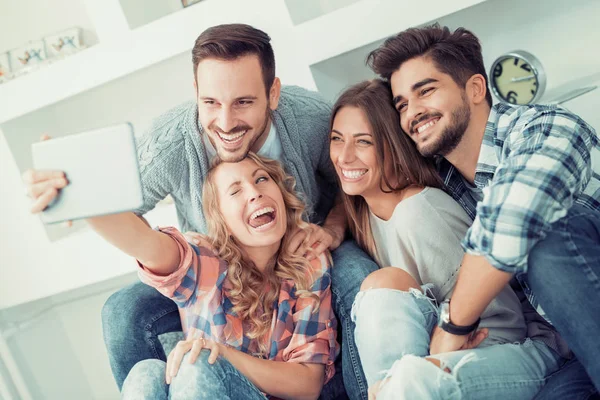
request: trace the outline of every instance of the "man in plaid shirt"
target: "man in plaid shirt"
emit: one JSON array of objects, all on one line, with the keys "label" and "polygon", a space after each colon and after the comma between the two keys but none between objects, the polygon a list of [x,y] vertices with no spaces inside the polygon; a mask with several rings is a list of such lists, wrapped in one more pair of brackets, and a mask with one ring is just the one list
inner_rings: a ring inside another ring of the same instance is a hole
[{"label": "man in plaid shirt", "polygon": [[[487,305],[515,275],[535,307],[539,306],[566,341],[591,378],[596,388],[600,388],[600,342],[595,338],[600,329],[600,176],[596,162],[600,162],[600,140],[595,131],[580,118],[557,106],[492,104],[479,41],[470,31],[460,28],[451,33],[447,27],[434,26],[409,29],[389,39],[369,56],[368,62],[375,72],[389,80],[403,129],[425,157],[436,157],[448,192],[457,200],[474,220],[462,243],[465,251],[457,285],[450,304],[449,325],[475,330],[478,318]],[[578,361],[571,361],[566,369],[544,391],[560,397],[559,388],[570,390],[568,398],[573,398],[575,390],[582,396],[595,390]],[[470,337],[451,334],[443,327],[437,327],[432,336],[431,355],[461,349]],[[568,378],[568,386],[558,383]]]}]

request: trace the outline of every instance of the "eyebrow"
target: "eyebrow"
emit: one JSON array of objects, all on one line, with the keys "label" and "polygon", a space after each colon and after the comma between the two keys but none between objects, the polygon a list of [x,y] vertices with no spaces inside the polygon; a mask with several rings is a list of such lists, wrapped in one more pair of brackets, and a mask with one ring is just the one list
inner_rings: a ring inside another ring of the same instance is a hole
[{"label": "eyebrow", "polygon": [[[368,136],[372,136],[371,134],[367,133],[359,133],[361,132],[352,134],[353,137]],[[334,129],[332,129],[332,132],[343,136],[344,135],[340,132]]]},{"label": "eyebrow", "polygon": [[[259,167],[260,168],[255,169],[251,176],[254,177],[261,171],[267,173],[264,169]],[[231,188],[233,186],[241,184],[241,181],[238,180],[230,184],[228,188],[227,189],[228,192]]]},{"label": "eyebrow", "polygon": [[[416,83],[411,87],[411,91],[413,92],[428,84],[439,81],[433,78],[426,78]],[[398,104],[400,101],[404,99],[401,95],[394,97],[392,101],[394,105]]]},{"label": "eyebrow", "polygon": [[[246,100],[257,100],[258,98],[257,96],[249,95],[245,95],[247,96],[243,96],[237,97],[233,100],[235,101]],[[218,101],[218,100],[212,97],[208,96],[200,96],[202,97],[198,97],[202,100],[207,100]]]}]

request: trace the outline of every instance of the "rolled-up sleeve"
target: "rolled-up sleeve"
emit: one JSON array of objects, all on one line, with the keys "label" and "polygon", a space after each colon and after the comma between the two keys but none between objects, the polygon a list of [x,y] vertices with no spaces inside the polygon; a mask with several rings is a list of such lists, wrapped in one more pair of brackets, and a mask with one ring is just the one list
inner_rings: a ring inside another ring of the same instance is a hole
[{"label": "rolled-up sleeve", "polygon": [[205,247],[197,247],[188,243],[183,235],[176,228],[159,228],[160,231],[168,235],[177,243],[180,256],[180,263],[176,270],[168,275],[159,275],[154,273],[146,268],[138,262],[139,269],[138,274],[141,281],[157,289],[161,294],[174,300],[180,308],[185,307],[188,302],[196,296],[198,290],[208,291],[214,287],[219,275],[220,271],[224,266],[211,250]]},{"label": "rolled-up sleeve", "polygon": [[335,374],[334,363],[339,347],[336,341],[337,323],[331,304],[331,265],[327,256],[324,254],[313,260],[314,273],[317,277],[310,290],[319,297],[320,303],[317,311],[315,302],[309,298],[298,298],[293,313],[293,319],[294,325],[291,340],[283,352],[283,361],[290,362],[324,364],[326,368],[325,373],[325,383]]},{"label": "rolled-up sleeve", "polygon": [[530,116],[530,120],[519,128],[511,132],[503,149],[504,154],[489,186],[483,190],[484,198],[477,206],[477,215],[462,244],[466,252],[484,256],[497,269],[512,273],[526,272],[529,251],[538,241],[544,238],[552,223],[564,217],[592,177],[591,157],[590,152],[599,143],[594,130],[578,117],[562,110],[556,109]]}]

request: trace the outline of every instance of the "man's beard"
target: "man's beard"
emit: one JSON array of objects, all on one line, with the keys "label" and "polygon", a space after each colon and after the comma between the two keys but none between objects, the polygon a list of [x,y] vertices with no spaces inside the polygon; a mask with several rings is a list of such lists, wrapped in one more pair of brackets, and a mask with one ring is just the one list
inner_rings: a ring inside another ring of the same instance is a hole
[{"label": "man's beard", "polygon": [[[245,159],[249,152],[257,141],[267,134],[266,130],[270,120],[270,109],[268,105],[267,106],[263,125],[258,130],[259,134],[250,140],[250,142],[234,152],[222,149],[222,148],[214,144],[215,139],[210,139],[220,159],[225,162],[231,162],[235,163]],[[235,133],[251,129],[251,127],[244,125],[233,127],[228,133]],[[210,130],[218,136],[218,131],[224,132],[215,126],[211,126]],[[221,140],[219,137],[215,140]]]},{"label": "man's beard", "polygon": [[[471,114],[469,106],[463,95],[461,105],[452,111],[450,125],[445,128],[441,133],[438,139],[424,146],[418,146],[419,152],[425,157],[432,157],[437,155],[446,156],[456,148],[462,139],[466,131],[470,121]],[[425,119],[430,117],[426,116]]]}]

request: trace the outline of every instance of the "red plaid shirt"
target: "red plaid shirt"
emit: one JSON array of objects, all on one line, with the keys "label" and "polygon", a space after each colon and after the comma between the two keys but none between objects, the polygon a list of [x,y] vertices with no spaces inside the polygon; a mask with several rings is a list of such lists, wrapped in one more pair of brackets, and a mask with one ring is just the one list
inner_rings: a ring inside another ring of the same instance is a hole
[{"label": "red plaid shirt", "polygon": [[[259,339],[249,339],[244,333],[244,323],[232,310],[233,306],[227,295],[227,264],[206,247],[197,247],[188,243],[182,234],[174,228],[165,228],[160,231],[171,236],[178,244],[181,262],[177,269],[168,276],[157,275],[140,265],[139,276],[143,282],[155,288],[178,304],[185,336],[189,338],[205,337],[252,355],[259,354]],[[326,253],[311,261],[313,282],[310,290],[320,298],[319,309],[315,312],[314,301],[308,298],[296,298],[294,281],[282,280],[278,301],[274,305],[270,335],[264,339],[269,360],[289,362],[325,364],[326,382],[334,375],[334,361],[339,349],[336,339],[337,322],[331,306],[331,265]]]}]

